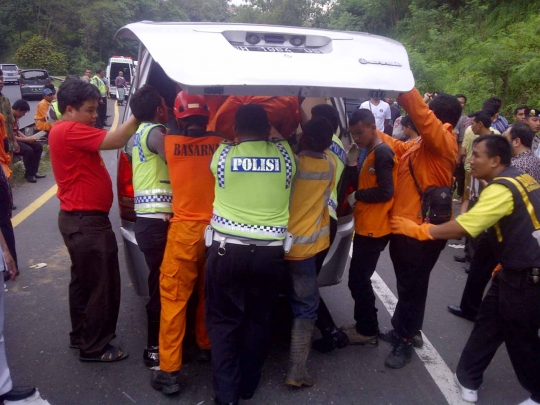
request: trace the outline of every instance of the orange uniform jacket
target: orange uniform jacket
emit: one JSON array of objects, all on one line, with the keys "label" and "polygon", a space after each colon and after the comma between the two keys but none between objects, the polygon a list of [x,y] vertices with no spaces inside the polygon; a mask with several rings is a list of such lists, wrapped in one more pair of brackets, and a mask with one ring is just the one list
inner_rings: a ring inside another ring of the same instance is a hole
[{"label": "orange uniform jacket", "polygon": [[[365,236],[378,238],[387,235],[391,233],[390,218],[390,212],[393,206],[394,198],[393,197],[389,200],[384,202],[370,203],[357,200],[354,211],[355,223],[355,233]],[[379,159],[376,165],[376,157],[381,158],[378,154],[385,155],[384,164],[387,170],[388,160],[392,159],[393,163],[392,174],[392,179],[395,190],[397,178],[398,162],[396,157],[386,144],[382,143],[369,152],[362,166],[358,180],[358,190],[363,190],[376,188],[380,186],[377,180],[377,169],[382,170],[379,166]]]},{"label": "orange uniform jacket", "polygon": [[51,103],[44,99],[38,103],[36,113],[34,119],[38,130],[50,131],[52,126],[49,122],[46,121],[46,117]]},{"label": "orange uniform jacket", "polygon": [[12,172],[9,167],[9,164],[11,160],[9,153],[4,149],[4,140],[7,136],[5,125],[5,120],[4,116],[0,113],[0,163],[6,175],[6,177],[10,177]]},{"label": "orange uniform jacket", "polygon": [[224,139],[220,134],[200,132],[199,136],[181,135],[165,135],[165,148],[166,156],[173,195],[173,217],[170,222],[183,221],[191,221],[209,223],[213,212],[214,188],[214,177],[209,167],[214,152]]},{"label": "orange uniform jacket", "polygon": [[415,124],[422,138],[408,142],[402,142],[381,132],[377,132],[386,144],[391,145],[399,160],[395,197],[392,215],[405,217],[419,224],[422,222],[421,209],[421,199],[409,168],[409,160],[411,160],[414,174],[422,190],[432,187],[451,186],[453,173],[458,150],[456,138],[452,131],[452,125],[442,123],[429,108],[416,88],[398,97],[398,102],[407,112]]}]

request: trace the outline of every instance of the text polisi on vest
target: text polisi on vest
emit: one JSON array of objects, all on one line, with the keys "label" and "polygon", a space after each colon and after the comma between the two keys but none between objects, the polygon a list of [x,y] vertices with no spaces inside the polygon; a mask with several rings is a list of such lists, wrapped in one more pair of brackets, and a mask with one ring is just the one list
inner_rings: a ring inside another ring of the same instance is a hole
[{"label": "text polisi on vest", "polygon": [[234,157],[231,161],[231,171],[236,172],[281,172],[281,163],[279,158],[271,158],[249,157]]}]

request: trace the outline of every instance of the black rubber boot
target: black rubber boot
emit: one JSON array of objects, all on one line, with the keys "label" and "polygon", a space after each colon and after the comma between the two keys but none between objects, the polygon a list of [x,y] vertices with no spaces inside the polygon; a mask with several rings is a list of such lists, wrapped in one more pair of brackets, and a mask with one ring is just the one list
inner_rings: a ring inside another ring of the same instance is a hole
[{"label": "black rubber boot", "polygon": [[162,392],[164,394],[169,395],[174,394],[180,391],[179,378],[179,371],[173,372],[166,372],[159,370],[152,370],[151,382],[151,386],[155,389]]},{"label": "black rubber boot", "polygon": [[349,339],[346,333],[336,328],[331,329],[333,330],[328,330],[322,331],[323,336],[319,339],[315,340],[312,345],[313,349],[318,351],[324,353],[330,352],[336,348],[340,349],[346,347],[349,343]]},{"label": "black rubber boot", "polygon": [[308,373],[306,367],[307,357],[308,359],[311,343],[311,339],[314,327],[314,321],[303,319],[294,319],[291,337],[290,353],[289,368],[286,379],[286,384],[292,386],[299,387],[306,386],[310,387],[316,384],[316,379],[311,377]]}]

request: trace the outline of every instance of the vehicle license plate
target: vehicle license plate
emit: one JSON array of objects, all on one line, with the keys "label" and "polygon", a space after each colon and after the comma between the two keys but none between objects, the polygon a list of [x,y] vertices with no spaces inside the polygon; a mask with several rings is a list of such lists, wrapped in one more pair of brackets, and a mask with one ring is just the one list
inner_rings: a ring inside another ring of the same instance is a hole
[{"label": "vehicle license plate", "polygon": [[321,50],[316,49],[304,48],[277,47],[261,46],[235,46],[235,48],[241,51],[248,52],[256,52],[279,53],[293,53],[314,54],[324,54]]}]

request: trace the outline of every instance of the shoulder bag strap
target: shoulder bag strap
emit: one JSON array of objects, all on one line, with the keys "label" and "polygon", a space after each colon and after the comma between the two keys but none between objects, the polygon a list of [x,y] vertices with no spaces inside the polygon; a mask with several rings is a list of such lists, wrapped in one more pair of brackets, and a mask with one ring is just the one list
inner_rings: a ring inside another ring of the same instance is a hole
[{"label": "shoulder bag strap", "polygon": [[412,176],[416,186],[417,190],[418,191],[420,196],[423,197],[423,192],[414,174],[413,168],[412,165],[412,160],[410,155],[408,162],[408,164],[409,170]]}]

